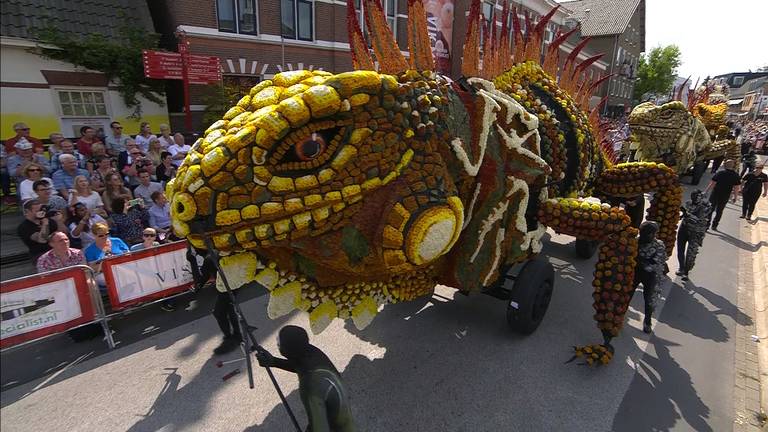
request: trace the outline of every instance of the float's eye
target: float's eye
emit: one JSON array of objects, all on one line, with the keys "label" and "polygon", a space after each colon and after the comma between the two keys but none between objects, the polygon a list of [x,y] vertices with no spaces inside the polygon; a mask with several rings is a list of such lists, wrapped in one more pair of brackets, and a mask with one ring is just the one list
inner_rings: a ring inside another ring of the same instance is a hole
[{"label": "float's eye", "polygon": [[327,147],[325,138],[319,132],[314,132],[308,136],[295,144],[294,149],[296,157],[301,161],[310,161],[321,155]]}]

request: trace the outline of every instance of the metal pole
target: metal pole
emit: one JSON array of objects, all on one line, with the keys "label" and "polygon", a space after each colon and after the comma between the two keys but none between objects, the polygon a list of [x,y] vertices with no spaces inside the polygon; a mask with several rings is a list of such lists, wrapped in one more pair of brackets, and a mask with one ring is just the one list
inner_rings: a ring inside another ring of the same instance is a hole
[{"label": "metal pole", "polygon": [[192,132],[192,123],[190,102],[189,63],[189,56],[188,49],[189,43],[184,32],[180,30],[177,34],[179,38],[178,51],[180,52],[182,61],[182,70],[184,101],[185,123],[185,128],[187,132]]},{"label": "metal pole", "polygon": [[[234,309],[241,328],[242,342],[248,373],[250,389],[254,389],[251,355],[252,351],[259,351],[264,350],[258,343],[252,331],[255,327],[250,326],[246,320],[239,303],[236,299],[224,272],[220,265],[218,252],[215,249],[210,237],[206,235],[205,242],[209,253],[213,255],[213,262],[228,294]],[[301,429],[289,404],[277,382],[270,367],[264,367],[272,383],[297,432],[301,432]],[[256,284],[262,286],[258,282],[254,281]]]}]

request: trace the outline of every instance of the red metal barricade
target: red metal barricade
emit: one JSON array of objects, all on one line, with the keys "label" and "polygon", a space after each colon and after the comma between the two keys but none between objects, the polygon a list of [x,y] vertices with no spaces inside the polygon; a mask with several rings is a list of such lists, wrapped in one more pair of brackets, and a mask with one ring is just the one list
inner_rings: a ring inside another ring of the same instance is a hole
[{"label": "red metal barricade", "polygon": [[106,282],[111,306],[115,310],[120,310],[132,305],[143,303],[162,298],[185,291],[192,287],[193,281],[186,255],[187,241],[180,241],[105,259],[102,263],[102,270]]},{"label": "red metal barricade", "polygon": [[103,318],[103,309],[94,303],[92,284],[89,280],[91,269],[86,266],[76,266],[60,270],[33,275],[0,283],[0,299],[2,319],[0,321],[0,348],[6,348],[68,330]]}]

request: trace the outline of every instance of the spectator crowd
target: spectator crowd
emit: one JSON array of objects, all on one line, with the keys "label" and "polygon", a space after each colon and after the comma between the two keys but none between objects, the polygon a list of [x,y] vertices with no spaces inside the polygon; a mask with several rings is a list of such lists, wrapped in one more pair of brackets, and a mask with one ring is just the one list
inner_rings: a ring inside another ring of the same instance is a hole
[{"label": "spectator crowd", "polygon": [[80,129],[80,137],[74,142],[59,133],[49,134],[50,145],[46,149],[41,140],[32,136],[29,127],[23,123],[14,124],[15,137],[5,140],[0,149],[0,173],[2,177],[3,200],[6,204],[19,203],[25,220],[17,227],[17,233],[29,250],[29,255],[40,273],[78,264],[89,264],[98,274],[103,257],[116,255],[173,240],[170,228],[170,206],[164,194],[165,185],[172,179],[190,147],[181,133],[172,134],[169,125],[159,125],[160,136],[153,134],[150,123],[143,122],[134,138],[124,133],[120,122],[115,121],[110,124],[111,132],[101,137],[93,127],[85,126]]}]

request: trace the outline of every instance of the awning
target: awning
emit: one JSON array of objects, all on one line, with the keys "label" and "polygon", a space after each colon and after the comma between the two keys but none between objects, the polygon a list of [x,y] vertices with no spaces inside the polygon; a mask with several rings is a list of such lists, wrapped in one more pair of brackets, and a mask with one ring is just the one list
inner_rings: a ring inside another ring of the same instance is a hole
[{"label": "awning", "polygon": [[730,100],[726,103],[729,105],[737,105],[742,103],[744,99],[742,98],[743,99],[738,99]]}]

